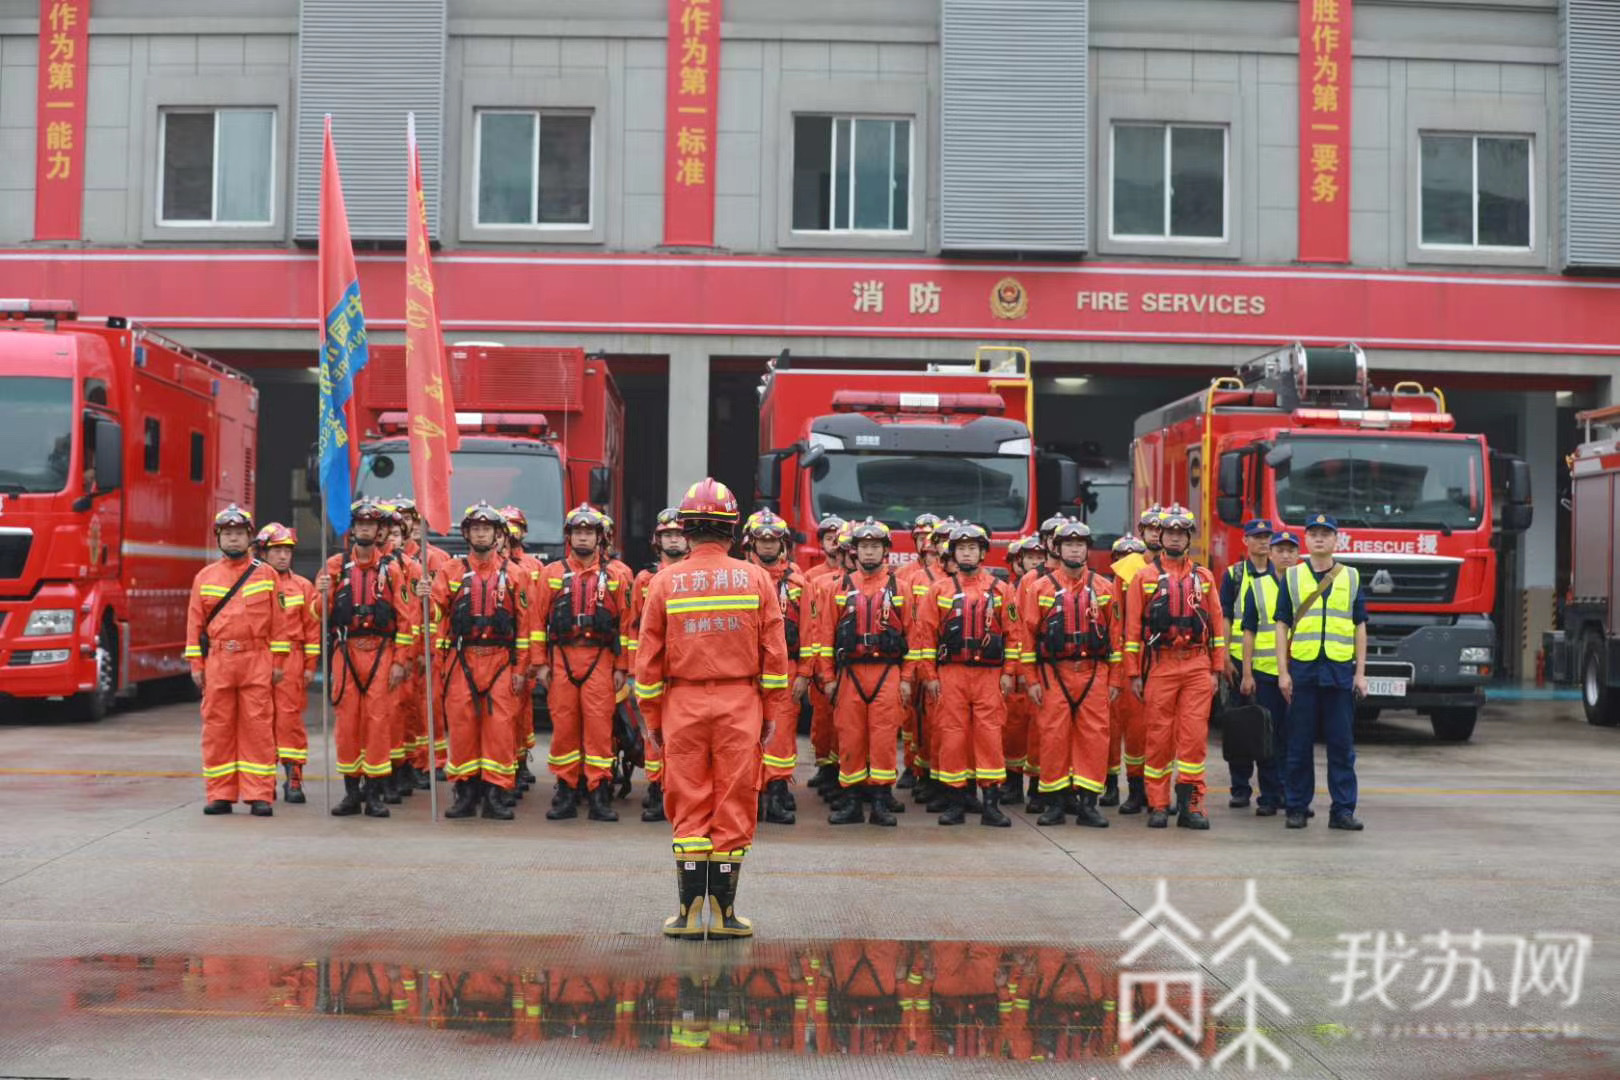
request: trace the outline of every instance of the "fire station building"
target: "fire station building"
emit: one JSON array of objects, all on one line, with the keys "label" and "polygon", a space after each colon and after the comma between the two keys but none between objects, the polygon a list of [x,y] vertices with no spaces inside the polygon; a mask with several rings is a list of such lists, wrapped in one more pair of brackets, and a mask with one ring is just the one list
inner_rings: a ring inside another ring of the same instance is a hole
[{"label": "fire station building", "polygon": [[1574,443],[1573,409],[1619,400],[1620,230],[1620,91],[1609,74],[1620,38],[1611,0],[454,0],[9,0],[0,3],[0,296],[67,297],[90,315],[126,314],[248,371],[262,388],[259,512],[313,526],[301,469],[315,430],[316,244],[322,117],[332,116],[373,340],[402,340],[406,113],[416,115],[443,318],[450,341],[579,345],[606,353],[628,405],[626,546],[640,545],[670,493],[706,472],[751,489],[759,375],[784,348],[796,364],[915,366],[966,362],[981,342],[1028,346],[1037,378],[1037,442],[1081,457],[1126,460],[1135,417],[1284,342],[1359,342],[1378,385],[1409,379],[1442,389],[1459,426],[1531,461],[1539,506],[1530,532],[1503,540],[1499,611],[1509,667],[1549,621],[1566,562],[1561,457]]}]

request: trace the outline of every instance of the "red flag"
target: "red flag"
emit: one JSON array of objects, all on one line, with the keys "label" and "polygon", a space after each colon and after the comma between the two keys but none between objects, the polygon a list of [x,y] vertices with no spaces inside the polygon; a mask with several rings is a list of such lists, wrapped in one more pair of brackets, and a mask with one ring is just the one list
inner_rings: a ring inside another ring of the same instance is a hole
[{"label": "red flag", "polygon": [[408,121],[409,180],[405,294],[407,407],[410,417],[410,451],[414,491],[419,511],[430,529],[441,534],[450,532],[452,510],[450,503],[451,452],[459,446],[449,375],[437,308],[430,253],[427,212],[412,113]]}]

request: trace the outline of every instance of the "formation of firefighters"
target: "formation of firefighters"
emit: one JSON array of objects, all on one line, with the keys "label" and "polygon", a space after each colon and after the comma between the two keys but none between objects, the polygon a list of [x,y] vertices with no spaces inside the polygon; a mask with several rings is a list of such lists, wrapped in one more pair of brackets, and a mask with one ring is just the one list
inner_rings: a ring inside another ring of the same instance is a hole
[{"label": "formation of firefighters", "polygon": [[[566,515],[564,557],[545,565],[524,550],[527,521],[518,507],[469,506],[459,526],[469,553],[455,558],[428,544],[412,500],[357,501],[345,545],[311,582],[290,571],[295,534],[276,522],[254,532],[250,515],[232,505],[214,520],[222,558],[196,576],[185,649],[203,696],[204,812],[271,815],[279,763],[284,801],[302,804],[307,682],[325,654],[343,796],[331,813],[377,817],[429,784],[430,769],[454,786],[447,818],[513,819],[515,803],[533,783],[531,688],[545,688],[553,730],[546,760],[556,785],[547,820],[617,821],[613,789],[628,795],[628,763],[643,765],[649,781],[641,818],[672,823],[680,906],[663,931],[673,937],[749,936],[752,926],[734,912],[739,874],[759,822],[794,825],[798,718],[808,708],[816,770],[808,785],[830,804],[830,824],[895,826],[904,789],[943,825],[1010,826],[1004,806],[1023,805],[1041,826],[1108,827],[1102,808],[1145,817],[1148,827],[1207,830],[1205,765],[1211,704],[1220,679],[1269,711],[1281,752],[1259,763],[1259,813],[1304,828],[1315,784],[1311,750],[1319,724],[1327,736],[1333,827],[1357,831],[1351,693],[1363,693],[1365,607],[1355,571],[1332,561],[1336,523],[1317,514],[1306,531],[1312,559],[1300,562],[1298,540],[1257,520],[1247,530],[1250,557],[1219,581],[1188,555],[1196,520],[1184,507],[1150,507],[1112,548],[1112,577],[1090,570],[1091,529],[1060,514],[1009,546],[1006,578],[987,566],[992,540],[982,525],[923,514],[912,525],[918,560],[895,566],[887,524],[826,517],[817,528],[825,561],[806,570],[791,561],[788,523],[768,508],[741,521],[736,499],[724,485],[707,478],[657,517],[654,564],[636,574],[612,554],[613,522],[588,505]],[[1254,763],[1233,762],[1233,807],[1247,806]],[[428,706],[439,738],[429,746]],[[1294,629],[1280,649],[1278,625]]]}]

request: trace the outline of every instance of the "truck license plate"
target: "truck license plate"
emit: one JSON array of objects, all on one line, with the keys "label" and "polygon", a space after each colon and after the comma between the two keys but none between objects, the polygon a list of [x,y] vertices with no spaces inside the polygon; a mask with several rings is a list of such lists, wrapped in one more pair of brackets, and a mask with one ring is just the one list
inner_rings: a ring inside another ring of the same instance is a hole
[{"label": "truck license plate", "polygon": [[1407,680],[1403,678],[1389,677],[1369,677],[1367,680],[1369,696],[1402,697],[1406,696]]}]

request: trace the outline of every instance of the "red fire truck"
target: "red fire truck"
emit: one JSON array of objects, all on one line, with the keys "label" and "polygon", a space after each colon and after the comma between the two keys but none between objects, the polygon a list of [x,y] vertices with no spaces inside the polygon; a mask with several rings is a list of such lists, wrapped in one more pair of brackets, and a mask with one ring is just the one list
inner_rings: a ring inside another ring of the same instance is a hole
[{"label": "red fire truck", "polygon": [[[980,346],[971,366],[932,366],[926,371],[795,368],[786,351],[770,364],[762,383],[756,497],[777,508],[793,530],[797,557],[806,567],[821,561],[815,523],[831,513],[850,521],[873,517],[894,529],[894,562],[915,560],[909,526],[917,514],[928,512],[985,525],[998,549],[1037,528],[1037,469],[1044,461],[1032,442],[1033,392],[1028,352],[1020,347]],[[1077,465],[1070,459],[1054,456],[1045,460],[1057,468],[1058,503],[1070,506],[1079,494]]]},{"label": "red fire truck", "polygon": [[[568,509],[587,501],[607,511],[617,523],[623,520],[624,405],[605,361],[578,348],[505,347],[491,343],[448,346],[451,387],[462,444],[453,457],[452,513],[483,499],[497,506],[516,504],[529,516],[529,550],[556,556],[562,551],[564,517]],[[367,432],[355,494],[382,498],[413,493],[409,456],[404,347],[372,345],[368,364],[356,381],[356,401]],[[457,519],[449,536],[435,536],[433,542],[456,554],[465,550]]]},{"label": "red fire truck", "polygon": [[[1245,556],[1240,527],[1247,518],[1264,517],[1301,535],[1307,514],[1325,511],[1340,524],[1338,558],[1358,568],[1369,598],[1369,697],[1359,715],[1371,720],[1381,708],[1407,708],[1428,714],[1437,739],[1459,742],[1470,737],[1500,648],[1493,620],[1497,577],[1492,531],[1522,532],[1531,522],[1529,471],[1524,461],[1491,452],[1482,435],[1457,433],[1441,393],[1406,381],[1387,391],[1370,387],[1364,351],[1354,345],[1326,348],[1293,345],[1259,357],[1202,391],[1138,418],[1133,452],[1136,505],[1179,502],[1192,509],[1200,525],[1192,553],[1219,573]],[[1493,521],[1492,468],[1502,477],[1507,497]]]},{"label": "red fire truck", "polygon": [[78,321],[72,301],[0,300],[0,694],[11,706],[30,699],[69,700],[76,716],[97,720],[142,682],[188,673],[182,658],[190,584],[200,565],[216,557],[211,518],[226,503],[252,506],[258,394],[246,376],[120,317],[94,323]]},{"label": "red fire truck", "polygon": [[1560,630],[1543,634],[1543,648],[1548,678],[1555,683],[1580,687],[1587,722],[1603,726],[1620,725],[1620,640],[1616,628],[1616,613],[1620,608],[1616,537],[1617,480],[1620,473],[1620,406],[1578,413],[1575,420],[1584,426],[1584,438],[1570,459],[1570,496],[1572,552],[1570,582],[1563,608]]}]

